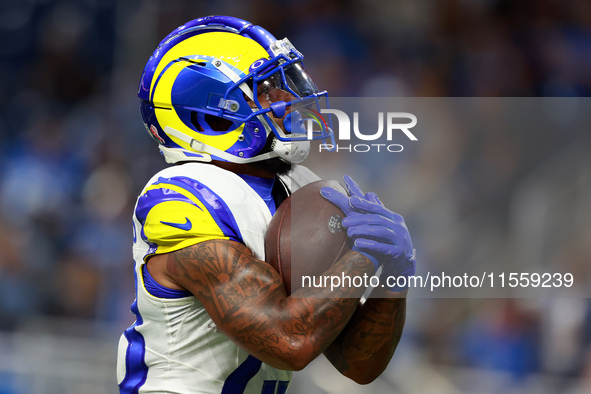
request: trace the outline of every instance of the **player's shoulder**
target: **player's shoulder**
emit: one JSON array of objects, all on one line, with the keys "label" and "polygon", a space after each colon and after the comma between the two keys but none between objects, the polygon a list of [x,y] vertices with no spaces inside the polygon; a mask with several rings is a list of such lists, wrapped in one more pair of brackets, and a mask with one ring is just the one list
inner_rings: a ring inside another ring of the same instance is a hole
[{"label": "player's shoulder", "polygon": [[241,178],[231,172],[211,164],[194,162],[192,163],[186,163],[172,166],[164,169],[155,174],[147,183],[146,188],[167,181],[174,181],[181,182],[192,188],[198,190],[200,185],[216,187],[221,188],[225,187],[232,188],[241,183]]},{"label": "player's shoulder", "polygon": [[153,253],[166,253],[199,242],[211,239],[231,239],[242,243],[241,231],[237,221],[237,214],[236,195],[243,194],[240,182],[245,183],[234,174],[209,164],[195,163],[188,163],[170,167],[162,170],[152,177],[138,198],[134,212],[135,217],[142,226],[142,236],[153,245],[157,245],[159,250]]},{"label": "player's shoulder", "polygon": [[234,173],[211,164],[193,162],[173,166],[163,169],[151,178],[140,195],[145,194],[148,190],[156,188],[181,188],[185,191],[208,200],[222,199],[228,203],[247,199],[252,192],[244,180]]},{"label": "player's shoulder", "polygon": [[152,177],[140,194],[138,202],[145,202],[142,204],[138,203],[138,207],[145,206],[149,209],[158,204],[176,198],[187,198],[194,201],[198,200],[209,210],[221,212],[222,210],[233,211],[242,207],[256,197],[256,193],[249,187],[245,181],[236,174],[211,164],[203,163],[186,163],[163,169]]}]

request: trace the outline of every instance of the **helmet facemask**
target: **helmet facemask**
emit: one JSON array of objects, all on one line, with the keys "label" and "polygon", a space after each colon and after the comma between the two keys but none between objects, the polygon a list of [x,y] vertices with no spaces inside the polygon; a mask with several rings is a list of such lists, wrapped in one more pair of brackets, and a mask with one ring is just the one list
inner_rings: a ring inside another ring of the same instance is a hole
[{"label": "helmet facemask", "polygon": [[293,163],[299,163],[305,159],[310,149],[310,140],[322,140],[325,145],[328,139],[334,144],[334,138],[330,124],[325,121],[320,113],[321,109],[328,107],[328,96],[326,91],[319,92],[318,88],[304,68],[302,61],[302,56],[291,44],[288,39],[275,41],[276,48],[281,48],[275,57],[267,60],[261,59],[253,63],[251,67],[251,73],[237,81],[229,91],[236,89],[241,89],[253,112],[246,120],[257,119],[264,128],[267,136],[274,134],[273,151],[283,160]]}]

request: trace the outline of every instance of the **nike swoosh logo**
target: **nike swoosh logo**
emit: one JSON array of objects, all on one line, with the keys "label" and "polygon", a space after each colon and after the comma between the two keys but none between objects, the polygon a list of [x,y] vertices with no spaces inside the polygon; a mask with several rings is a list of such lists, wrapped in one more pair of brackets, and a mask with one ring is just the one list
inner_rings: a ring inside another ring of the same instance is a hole
[{"label": "nike swoosh logo", "polygon": [[185,223],[181,223],[167,222],[161,221],[161,223],[172,227],[178,228],[182,230],[188,231],[192,228],[192,224],[190,220],[186,217],[185,216],[186,221]]}]

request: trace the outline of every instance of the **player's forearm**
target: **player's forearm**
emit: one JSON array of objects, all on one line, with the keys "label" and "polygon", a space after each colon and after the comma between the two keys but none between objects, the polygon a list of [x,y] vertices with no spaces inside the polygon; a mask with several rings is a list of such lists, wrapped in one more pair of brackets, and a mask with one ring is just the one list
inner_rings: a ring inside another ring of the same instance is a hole
[{"label": "player's forearm", "polygon": [[[302,357],[299,364],[302,368],[323,352],[338,336],[345,327],[354,313],[366,288],[352,286],[352,287],[327,288],[319,289],[301,288],[285,300],[279,308],[290,312],[281,325],[293,330],[291,338],[301,338],[303,347],[308,350],[301,352]],[[351,276],[361,276],[373,273],[373,264],[363,256],[355,252],[349,252],[322,275],[325,276],[339,276],[344,272]]]},{"label": "player's forearm", "polygon": [[[297,370],[304,367],[321,353],[338,335],[353,314],[364,289],[356,287],[347,287],[332,289],[301,289],[288,298],[278,275],[270,265],[255,258],[244,250],[244,245],[222,241],[209,241],[171,254],[168,260],[168,270],[182,286],[193,293],[204,305],[219,329],[237,344],[262,361],[277,368]],[[356,252],[349,252],[324,274],[339,275],[343,272],[353,275],[371,274],[374,270],[373,265],[368,259]]]},{"label": "player's forearm", "polygon": [[326,349],[324,353],[331,363],[344,375],[361,384],[367,384],[374,380],[385,370],[393,355],[400,340],[405,322],[406,308],[406,298],[370,298],[364,304],[360,306],[344,329],[335,341]]},{"label": "player's forearm", "polygon": [[[335,339],[346,325],[353,314],[364,291],[364,288],[348,287],[329,289],[300,289],[287,298],[282,286],[280,291],[275,292],[265,305],[252,305],[252,309],[242,307],[242,312],[232,315],[227,322],[232,328],[232,333],[239,333],[239,343],[246,345],[249,352],[268,364],[278,368],[294,370],[301,370],[324,351]],[[361,275],[373,272],[373,265],[366,258],[355,252],[350,252],[323,274],[328,276],[339,275],[343,272],[347,272],[351,275]]]}]

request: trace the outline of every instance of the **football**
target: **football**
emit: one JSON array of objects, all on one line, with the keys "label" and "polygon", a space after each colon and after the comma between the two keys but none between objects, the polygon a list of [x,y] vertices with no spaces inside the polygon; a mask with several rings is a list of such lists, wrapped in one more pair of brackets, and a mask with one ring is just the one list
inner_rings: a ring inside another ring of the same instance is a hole
[{"label": "football", "polygon": [[288,295],[302,287],[302,276],[319,277],[329,268],[345,253],[353,246],[340,222],[345,214],[336,206],[323,198],[320,193],[321,188],[327,186],[347,194],[345,190],[336,180],[320,180],[307,185],[296,191],[281,204],[274,215],[266,232],[265,241],[266,260],[280,275],[287,291]]}]

